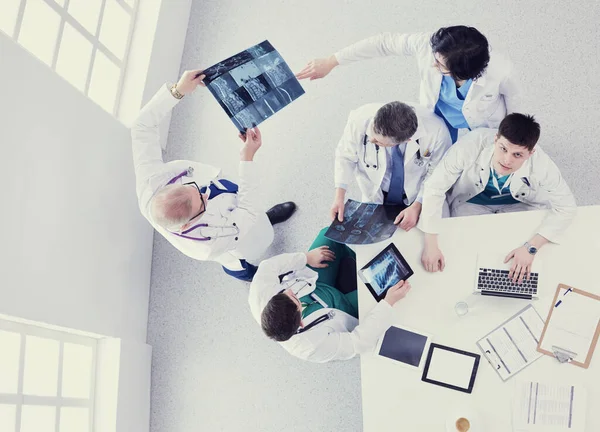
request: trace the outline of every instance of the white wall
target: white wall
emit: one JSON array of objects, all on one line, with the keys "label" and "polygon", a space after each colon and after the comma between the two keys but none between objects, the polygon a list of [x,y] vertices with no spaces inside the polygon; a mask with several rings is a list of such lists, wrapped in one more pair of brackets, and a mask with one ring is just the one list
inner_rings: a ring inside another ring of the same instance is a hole
[{"label": "white wall", "polygon": [[[99,386],[103,393],[119,395],[111,416],[96,424],[102,430],[133,431],[142,432],[149,429],[150,399],[151,347],[146,344],[146,336],[151,268],[153,232],[137,208],[129,129],[125,125],[95,104],[0,31],[0,147],[2,154],[0,212],[0,313],[34,321],[119,338],[118,389]],[[190,10],[191,0],[141,0],[132,47],[131,63],[124,90],[125,102],[120,113],[121,120],[131,119],[162,83],[177,80]],[[111,408],[111,402],[107,405],[99,404],[99,413]],[[162,132],[166,139],[168,122]]]},{"label": "white wall", "polygon": [[[136,117],[142,105],[149,101],[161,85],[167,82],[176,82],[179,77],[181,60],[184,47],[192,0],[140,0],[129,58],[124,80],[123,99],[119,108],[118,116],[126,124],[131,124]],[[161,143],[165,149],[171,117],[169,112],[160,127]]]},{"label": "white wall", "polygon": [[0,180],[3,187],[0,221],[3,239],[0,243],[2,274],[0,313],[120,338],[145,341],[146,335],[152,239],[152,231],[137,209],[128,129],[10,39],[0,33],[0,80],[4,85],[0,86],[0,141],[3,152]]},{"label": "white wall", "polygon": [[[0,222],[2,237],[0,244],[0,313],[31,320],[105,335],[122,339],[120,364],[117,431],[148,430],[149,420],[150,347],[146,345],[146,336],[152,244],[152,230],[140,215],[136,204],[129,135],[127,128],[3,34],[0,34],[0,82],[5,83],[0,88],[0,143],[2,151]],[[135,411],[126,410],[132,405],[136,407]]]}]

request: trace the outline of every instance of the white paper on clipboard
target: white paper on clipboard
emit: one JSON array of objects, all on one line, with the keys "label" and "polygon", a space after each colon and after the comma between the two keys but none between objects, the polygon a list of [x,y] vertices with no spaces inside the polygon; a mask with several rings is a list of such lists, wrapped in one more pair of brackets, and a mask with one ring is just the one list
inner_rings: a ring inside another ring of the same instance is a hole
[{"label": "white paper on clipboard", "polygon": [[542,356],[542,354],[536,351],[544,326],[544,321],[532,305],[528,305],[523,309],[500,325],[478,341],[477,345],[485,357],[499,375],[502,380],[506,380]]},{"label": "white paper on clipboard", "polygon": [[555,348],[573,353],[572,360],[582,363],[585,362],[598,329],[600,318],[600,301],[574,291],[565,286],[561,286],[556,303],[551,305],[552,311],[551,317],[547,325],[546,331],[540,345],[541,350],[553,352]]}]

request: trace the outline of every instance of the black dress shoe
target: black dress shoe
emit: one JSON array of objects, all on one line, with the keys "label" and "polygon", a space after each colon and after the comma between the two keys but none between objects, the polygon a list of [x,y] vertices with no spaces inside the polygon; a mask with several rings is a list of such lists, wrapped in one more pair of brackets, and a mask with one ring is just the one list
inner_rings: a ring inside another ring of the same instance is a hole
[{"label": "black dress shoe", "polygon": [[272,225],[274,225],[285,221],[290,218],[296,209],[296,204],[293,202],[287,202],[278,204],[273,207],[267,211],[267,215]]}]

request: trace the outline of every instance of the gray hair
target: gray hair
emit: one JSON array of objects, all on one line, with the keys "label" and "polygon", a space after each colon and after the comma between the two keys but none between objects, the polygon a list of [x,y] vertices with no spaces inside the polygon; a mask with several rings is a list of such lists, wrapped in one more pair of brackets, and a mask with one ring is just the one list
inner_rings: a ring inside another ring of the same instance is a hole
[{"label": "gray hair", "polygon": [[395,101],[386,104],[379,109],[375,115],[373,128],[374,132],[393,139],[398,144],[406,142],[416,133],[418,125],[418,120],[414,108],[402,102]]},{"label": "gray hair", "polygon": [[177,230],[191,219],[193,210],[192,207],[192,199],[187,188],[182,185],[167,185],[157,192],[152,199],[150,203],[150,213],[153,221],[162,227],[168,230]]}]

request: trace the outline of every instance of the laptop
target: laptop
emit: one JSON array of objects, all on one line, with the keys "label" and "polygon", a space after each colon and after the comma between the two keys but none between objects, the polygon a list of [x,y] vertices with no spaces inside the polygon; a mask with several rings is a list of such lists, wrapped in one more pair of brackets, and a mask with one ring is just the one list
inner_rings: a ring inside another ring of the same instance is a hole
[{"label": "laptop", "polygon": [[475,292],[483,295],[531,300],[538,298],[538,289],[540,278],[540,270],[541,264],[537,256],[534,261],[528,280],[524,277],[522,283],[514,282],[509,278],[510,268],[512,264],[512,260],[505,264],[503,263],[505,256],[495,255],[480,253],[477,258],[477,272],[475,280]]}]

